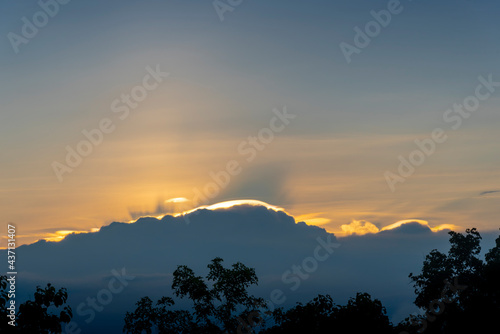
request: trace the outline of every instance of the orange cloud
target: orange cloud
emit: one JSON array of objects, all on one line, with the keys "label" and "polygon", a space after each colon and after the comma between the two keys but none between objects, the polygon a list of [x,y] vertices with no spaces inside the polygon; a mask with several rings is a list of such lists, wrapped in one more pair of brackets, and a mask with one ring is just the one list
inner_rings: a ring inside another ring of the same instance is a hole
[{"label": "orange cloud", "polygon": [[362,220],[355,220],[353,219],[351,223],[347,224],[341,225],[342,232],[337,234],[341,236],[347,236],[355,234],[358,235],[362,235],[370,233],[377,233],[379,232],[379,228],[370,222]]}]

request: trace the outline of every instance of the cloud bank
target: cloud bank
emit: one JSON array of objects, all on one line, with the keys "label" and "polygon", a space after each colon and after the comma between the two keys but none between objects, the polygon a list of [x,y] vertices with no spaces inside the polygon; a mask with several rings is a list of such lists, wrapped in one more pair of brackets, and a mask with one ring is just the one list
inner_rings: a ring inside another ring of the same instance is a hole
[{"label": "cloud bank", "polygon": [[[319,227],[295,221],[293,217],[275,207],[255,203],[234,206],[216,205],[189,213],[189,217],[166,215],[160,219],[152,217],[141,218],[132,223],[115,222],[93,233],[71,234],[59,242],[40,241],[36,243],[19,247],[17,253],[19,267],[18,276],[19,302],[31,296],[37,284],[44,285],[49,282],[57,286],[67,286],[74,313],[74,320],[84,333],[120,333],[125,312],[133,310],[135,302],[142,296],[149,296],[154,299],[171,294],[171,275],[178,265],[186,264],[201,276],[207,273],[206,265],[215,257],[222,257],[226,266],[238,261],[255,268],[260,281],[258,286],[252,292],[267,299],[275,288],[282,290],[284,298],[278,306],[289,307],[298,301],[308,301],[319,293],[332,295],[336,303],[343,303],[357,292],[367,292],[382,300],[392,318],[398,320],[412,312],[413,290],[409,283],[408,273],[420,271],[425,254],[435,248],[447,250],[448,237],[445,230],[434,232],[428,225],[413,221],[402,223],[390,229],[375,231],[376,226],[368,222],[354,222],[349,225],[352,230],[371,232],[364,235],[354,234],[339,238]],[[99,308],[91,306],[94,300]]]}]

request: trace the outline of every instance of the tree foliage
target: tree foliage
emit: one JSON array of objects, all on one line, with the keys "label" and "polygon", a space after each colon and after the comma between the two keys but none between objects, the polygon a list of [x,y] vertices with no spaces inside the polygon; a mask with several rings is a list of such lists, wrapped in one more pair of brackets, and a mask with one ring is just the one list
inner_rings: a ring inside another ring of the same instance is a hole
[{"label": "tree foliage", "polygon": [[480,242],[482,238],[476,228],[466,230],[465,234],[450,232],[450,248],[447,255],[434,249],[426,257],[422,268],[422,272],[418,275],[408,275],[414,284],[416,296],[415,304],[425,311],[425,315],[409,318],[399,326],[409,333],[420,333],[424,331],[430,333],[487,332],[489,328],[496,327],[496,319],[500,314],[500,235],[496,240],[496,246],[487,252],[483,261],[480,255],[481,249]]},{"label": "tree foliage", "polygon": [[58,290],[49,283],[44,289],[37,285],[34,295],[34,300],[29,300],[19,306],[19,310],[15,316],[15,327],[8,324],[8,320],[7,315],[11,313],[7,310],[9,300],[8,295],[8,284],[6,276],[0,276],[0,303],[2,319],[0,326],[1,332],[16,333],[37,333],[42,334],[61,333],[62,329],[62,324],[71,322],[72,312],[70,305],[65,305],[68,297],[65,287]]},{"label": "tree foliage", "polygon": [[[248,288],[259,282],[254,270],[236,262],[231,269],[222,267],[222,259],[216,258],[208,265],[209,273],[205,278],[198,276],[187,266],[179,266],[175,272],[172,286],[175,297],[188,298],[193,302],[193,310],[175,310],[173,298],[164,297],[155,304],[147,296],[140,300],[135,311],[126,315],[124,331],[134,334],[151,333],[153,329],[158,329],[160,333],[239,333],[279,334],[284,333],[396,333],[400,334],[429,333],[485,333],[497,327],[496,321],[500,315],[500,235],[496,240],[496,245],[481,257],[481,234],[473,227],[464,233],[449,232],[450,249],[446,254],[434,249],[426,256],[420,274],[409,273],[414,286],[416,295],[415,304],[426,314],[410,316],[396,326],[392,325],[381,302],[366,293],[358,293],[343,306],[335,304],[330,295],[320,295],[305,304],[300,303],[285,311],[282,307],[270,312],[264,307],[264,300],[248,295]],[[264,315],[272,324],[264,327]]]},{"label": "tree foliage", "polygon": [[235,333],[247,325],[245,321],[253,318],[252,314],[258,315],[257,310],[264,307],[264,300],[253,296],[248,293],[248,287],[258,284],[258,279],[254,269],[246,266],[239,262],[228,268],[223,267],[221,258],[215,258],[208,266],[209,272],[206,278],[196,275],[193,270],[184,265],[180,265],[173,273],[173,279],[172,288],[176,297],[189,298],[193,303],[193,312],[169,309],[176,304],[171,297],[163,297],[154,305],[150,297],[143,297],[137,304],[137,309],[133,313],[126,312],[124,331],[128,333],[137,334],[144,332],[150,334],[154,328],[163,334],[178,333]]},{"label": "tree foliage", "polygon": [[372,300],[371,296],[366,293],[357,293],[356,298],[351,298],[345,306],[341,306],[334,304],[331,296],[327,295],[320,295],[304,305],[300,302],[294,307],[285,312],[281,309],[275,310],[274,315],[276,325],[262,333],[269,334],[294,333],[327,333],[331,332],[344,333],[381,333],[388,334],[392,333],[393,328],[386,314],[386,310],[378,299]]}]

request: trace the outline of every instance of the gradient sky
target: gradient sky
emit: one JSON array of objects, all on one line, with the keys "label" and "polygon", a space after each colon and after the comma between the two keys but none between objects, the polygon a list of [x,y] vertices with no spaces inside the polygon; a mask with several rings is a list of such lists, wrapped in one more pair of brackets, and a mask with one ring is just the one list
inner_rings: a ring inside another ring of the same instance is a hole
[{"label": "gradient sky", "polygon": [[[243,171],[205,205],[227,200],[254,198],[283,208],[297,218],[338,233],[347,225],[380,229],[405,219],[421,219],[433,227],[446,224],[490,230],[498,228],[500,188],[500,135],[498,131],[500,87],[455,131],[443,118],[445,111],[474,93],[481,75],[500,82],[499,3],[492,1],[401,1],[402,11],[347,64],[339,43],[354,44],[355,29],[374,19],[369,11],[386,9],[389,1],[282,1],[244,0],[220,19],[211,1],[117,1],[73,0],[59,8],[59,12],[15,53],[7,34],[21,34],[24,16],[30,20],[41,9],[36,1],[5,1],[0,4],[0,101],[0,210],[4,221],[16,224],[20,244],[55,235],[57,231],[88,231],[116,221],[129,221],[139,212],[159,214],[193,207],[194,188],[202,189],[211,180],[210,172],[222,171],[230,160],[238,161]],[[60,183],[52,168],[53,161],[64,162],[67,144],[74,148],[84,138],[81,131],[95,129],[103,118],[111,119],[116,128]],[[383,173],[397,171],[400,155],[407,157],[416,147],[414,140],[429,138],[434,128],[442,128],[448,137],[404,183],[398,183],[394,192],[389,189]],[[123,121],[110,109],[113,101],[142,83],[148,65],[171,74]],[[266,127],[279,109],[297,116],[250,163],[237,151],[240,144]],[[189,200],[174,208],[166,200],[181,197]]]}]

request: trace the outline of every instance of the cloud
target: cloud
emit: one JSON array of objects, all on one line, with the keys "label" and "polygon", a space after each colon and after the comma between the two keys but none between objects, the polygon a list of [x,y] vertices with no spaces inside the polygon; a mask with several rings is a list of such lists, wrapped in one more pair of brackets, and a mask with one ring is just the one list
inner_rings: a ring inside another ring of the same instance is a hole
[{"label": "cloud", "polygon": [[[73,227],[62,227],[58,228],[45,228],[36,230],[29,234],[16,234],[17,239],[29,237],[36,238],[37,240],[56,241],[60,241],[64,239],[68,235],[74,233],[76,234],[81,233],[95,232],[99,230],[98,228],[92,228],[90,231],[86,230],[78,230]],[[0,237],[1,239],[5,239],[7,242],[8,236],[6,235]],[[0,247],[0,249],[5,249],[8,247]]]},{"label": "cloud", "polygon": [[[182,197],[173,198],[165,200],[160,197],[156,200],[156,204],[152,204],[150,208],[132,206],[128,208],[129,215],[134,220],[146,216],[160,216],[166,214],[174,214],[195,209],[199,206],[205,206],[237,199],[246,198],[258,199],[264,202],[280,205],[287,204],[287,208],[293,204],[289,194],[287,184],[289,177],[289,168],[283,161],[276,163],[254,164],[246,166],[239,175],[230,178],[228,184],[219,188],[220,192],[218,195],[206,202],[196,203],[193,197],[186,198]],[[204,185],[203,183],[199,187],[200,191]],[[212,182],[211,178],[208,182]]]},{"label": "cloud", "polygon": [[328,224],[331,220],[322,216],[326,213],[322,212],[317,212],[319,213],[313,213],[296,216],[296,220],[301,221],[303,221],[308,224],[311,225],[321,226],[322,225]]},{"label": "cloud", "polygon": [[493,194],[500,193],[500,190],[493,190],[491,191],[484,191],[480,193],[479,192],[479,196],[481,196]]},{"label": "cloud", "polygon": [[257,165],[250,165],[244,168],[241,174],[232,178],[230,183],[226,187],[222,189],[220,195],[214,199],[214,203],[239,198],[252,198],[279,205],[287,204],[289,206],[291,202],[287,186],[287,182],[289,178],[289,169],[285,163],[282,162],[278,163],[269,163]]},{"label": "cloud", "polygon": [[65,230],[58,230],[53,233],[51,233],[48,237],[45,235],[44,234],[44,239],[48,241],[59,241],[63,239],[68,235],[73,234],[84,233],[88,233],[88,231]]},{"label": "cloud", "polygon": [[192,205],[190,200],[183,197],[177,197],[175,198],[171,198],[166,200],[158,199],[154,210],[150,210],[138,208],[133,208],[131,207],[128,209],[130,217],[135,220],[141,217],[148,216],[155,216],[167,214],[173,214],[177,213],[182,212],[192,207]]},{"label": "cloud", "polygon": [[355,234],[360,235],[362,235],[370,233],[377,233],[379,232],[379,228],[373,224],[367,221],[361,220],[354,220],[349,224],[340,225],[343,232],[343,236],[351,235]]},{"label": "cloud", "polygon": [[407,220],[401,220],[397,222],[379,229],[375,224],[365,220],[354,220],[349,224],[340,225],[342,232],[337,235],[343,237],[353,235],[359,235],[372,234],[391,231],[397,233],[415,233],[438,232],[444,230],[459,230],[461,227],[451,224],[443,224],[431,227],[428,221],[417,219],[409,219]]},{"label": "cloud", "polygon": [[[32,294],[35,286],[50,283],[68,288],[70,305],[76,310],[80,304],[107,287],[111,271],[124,268],[128,274],[138,277],[129,283],[125,293],[114,296],[113,302],[106,306],[104,311],[96,314],[96,320],[87,325],[83,316],[74,311],[74,319],[84,332],[101,333],[105,327],[107,333],[120,333],[125,312],[133,310],[138,299],[146,295],[154,299],[171,294],[172,273],[178,265],[189,265],[199,276],[207,273],[206,265],[215,257],[222,257],[226,266],[238,261],[256,269],[260,284],[252,292],[267,299],[273,289],[282,289],[286,300],[281,306],[288,308],[298,301],[307,302],[319,293],[332,295],[337,303],[341,304],[358,292],[367,292],[382,300],[391,317],[403,315],[411,307],[414,296],[408,277],[409,272],[418,272],[421,268],[424,255],[436,248],[446,251],[448,244],[448,236],[445,231],[432,232],[431,228],[419,221],[401,221],[399,225],[375,234],[376,225],[366,221],[354,221],[346,225],[345,230],[353,233],[340,239],[321,228],[297,221],[285,211],[265,203],[255,201],[214,205],[189,213],[189,225],[183,216],[166,215],[161,218],[143,217],[132,223],[114,222],[93,233],[69,234],[60,242],[41,241],[18,247],[16,256],[23,262],[18,271],[18,302]],[[319,262],[316,270],[302,273],[308,278],[301,281],[297,289],[292,290],[291,277],[285,273],[314,255],[319,244],[318,238],[341,244],[326,261]],[[416,228],[427,229],[427,233],[415,233]],[[0,257],[5,257],[4,251],[0,251]]]},{"label": "cloud", "polygon": [[444,230],[459,230],[461,227],[451,224],[443,224],[431,227],[428,221],[424,220],[416,219],[408,219],[406,220],[402,220],[390,225],[386,226],[380,230],[382,231],[380,232],[387,231],[398,229],[399,232],[410,233],[429,232],[427,231],[438,232]]},{"label": "cloud", "polygon": [[165,203],[181,203],[188,202],[189,200],[183,197],[178,197],[176,198],[172,198],[168,200],[165,201]]}]

